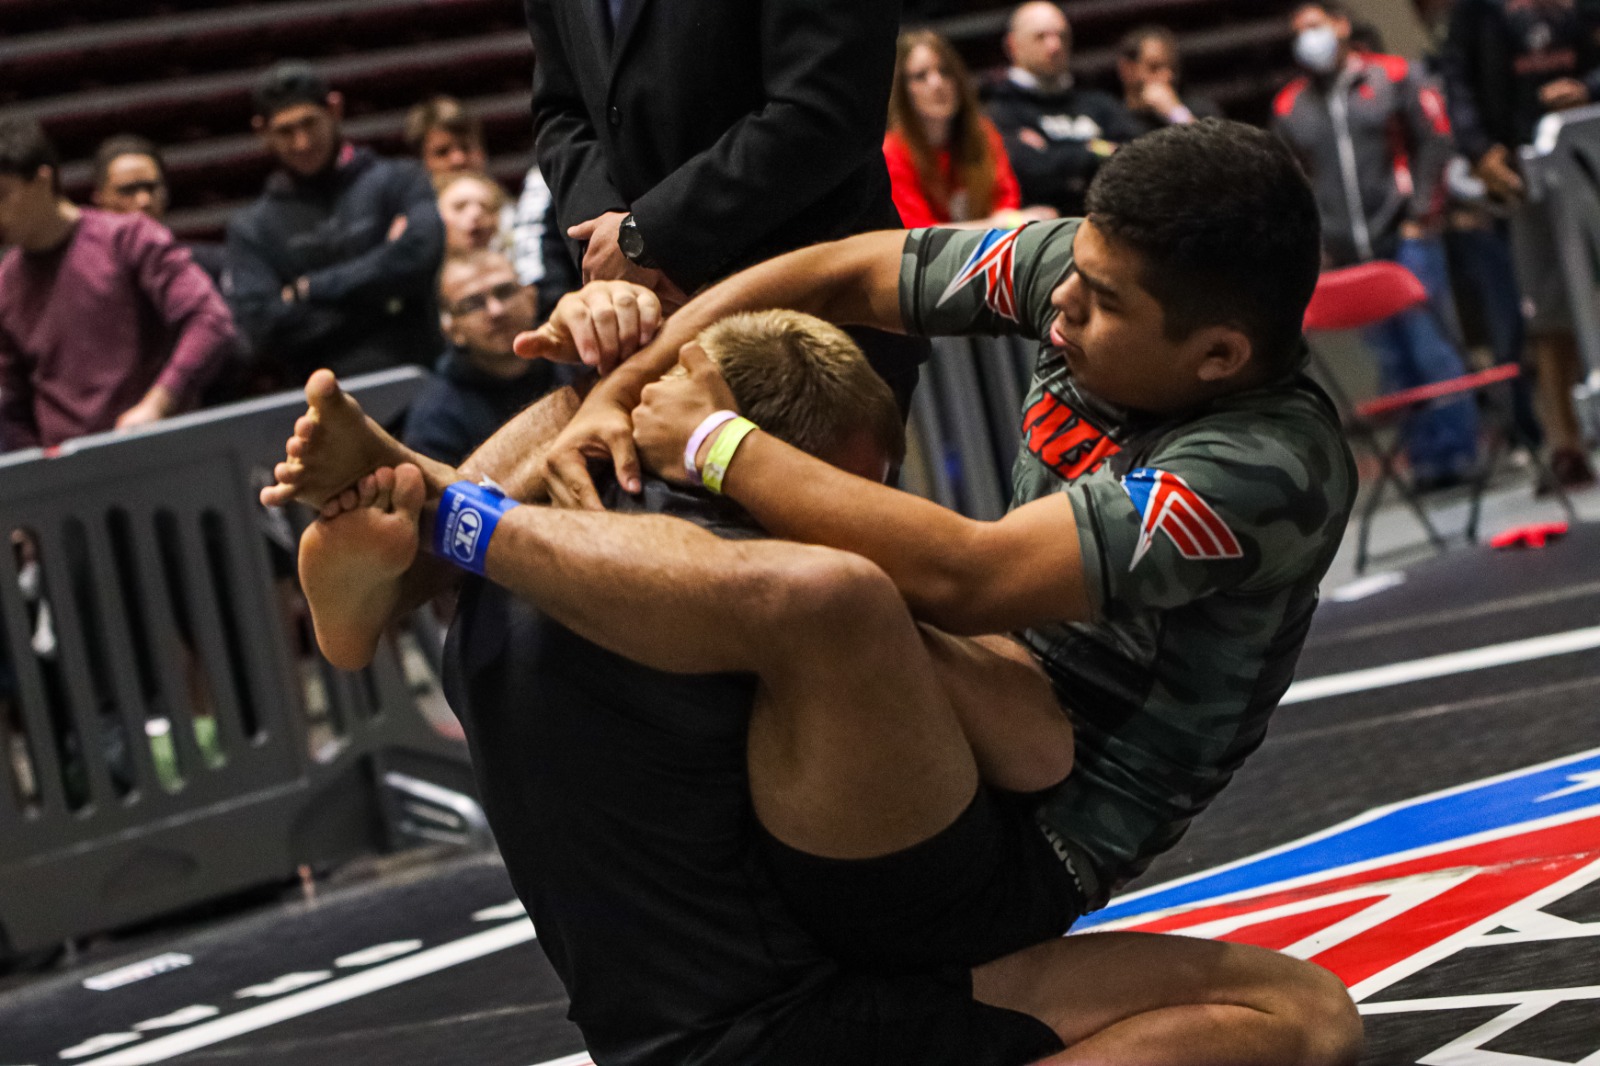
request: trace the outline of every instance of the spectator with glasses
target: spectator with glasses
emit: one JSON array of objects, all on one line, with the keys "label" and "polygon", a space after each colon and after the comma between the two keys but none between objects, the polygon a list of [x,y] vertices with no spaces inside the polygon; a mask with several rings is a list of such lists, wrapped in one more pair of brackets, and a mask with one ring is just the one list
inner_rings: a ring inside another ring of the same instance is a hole
[{"label": "spectator with glasses", "polygon": [[[158,147],[146,138],[129,133],[110,137],[101,144],[95,155],[92,201],[97,208],[114,213],[139,212],[164,225],[170,205],[170,193],[166,164]],[[179,241],[180,246],[188,249],[194,260],[216,284],[220,284],[225,265],[225,247],[219,242],[197,241]]]},{"label": "spectator with glasses", "polygon": [[525,360],[512,353],[512,342],[519,333],[533,328],[539,313],[536,288],[522,284],[511,261],[500,253],[482,250],[450,258],[442,270],[439,289],[441,326],[448,343],[435,368],[435,375],[411,406],[402,435],[405,442],[419,452],[454,466],[514,415],[559,384],[557,367],[542,360]]}]

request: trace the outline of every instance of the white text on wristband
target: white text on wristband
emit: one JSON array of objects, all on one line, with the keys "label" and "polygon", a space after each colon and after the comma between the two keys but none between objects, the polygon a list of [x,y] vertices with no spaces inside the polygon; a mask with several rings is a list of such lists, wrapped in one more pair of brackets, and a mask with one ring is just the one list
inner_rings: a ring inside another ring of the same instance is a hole
[{"label": "white text on wristband", "polygon": [[496,527],[504,514],[519,505],[494,487],[458,482],[446,487],[440,500],[433,528],[432,548],[435,555],[472,572],[483,575],[490,541]]}]

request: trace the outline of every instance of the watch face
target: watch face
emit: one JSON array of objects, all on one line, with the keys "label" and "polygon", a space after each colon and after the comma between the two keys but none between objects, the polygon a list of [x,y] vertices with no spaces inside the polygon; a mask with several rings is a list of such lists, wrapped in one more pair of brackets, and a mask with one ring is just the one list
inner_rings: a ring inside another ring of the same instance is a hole
[{"label": "watch face", "polygon": [[623,224],[619,231],[618,242],[620,248],[624,255],[632,259],[643,253],[644,245],[642,235],[634,224],[630,220]]}]

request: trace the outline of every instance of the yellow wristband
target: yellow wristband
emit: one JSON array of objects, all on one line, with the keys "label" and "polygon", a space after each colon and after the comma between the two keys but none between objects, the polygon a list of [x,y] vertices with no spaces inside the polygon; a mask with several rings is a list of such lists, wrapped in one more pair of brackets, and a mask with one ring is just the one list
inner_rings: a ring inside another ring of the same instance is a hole
[{"label": "yellow wristband", "polygon": [[717,494],[722,494],[724,478],[737,450],[749,434],[758,428],[754,423],[742,416],[731,420],[723,427],[713,442],[701,472],[701,478],[705,487]]}]

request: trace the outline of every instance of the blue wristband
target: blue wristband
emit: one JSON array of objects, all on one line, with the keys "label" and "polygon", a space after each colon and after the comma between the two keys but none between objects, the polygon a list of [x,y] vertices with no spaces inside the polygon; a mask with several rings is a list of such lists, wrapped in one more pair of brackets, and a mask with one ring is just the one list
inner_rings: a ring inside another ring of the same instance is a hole
[{"label": "blue wristband", "polygon": [[519,505],[495,487],[458,481],[445,489],[439,503],[433,529],[432,548],[435,555],[476,574],[484,575],[488,547],[494,531],[504,514]]}]

